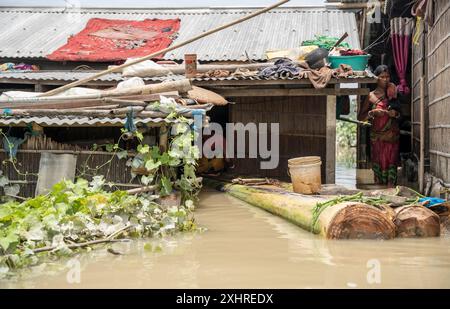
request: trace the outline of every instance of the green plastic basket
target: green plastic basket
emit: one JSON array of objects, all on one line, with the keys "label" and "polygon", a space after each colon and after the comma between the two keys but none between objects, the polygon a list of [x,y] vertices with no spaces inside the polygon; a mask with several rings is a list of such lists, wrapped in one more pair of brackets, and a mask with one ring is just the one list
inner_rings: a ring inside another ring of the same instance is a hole
[{"label": "green plastic basket", "polygon": [[368,63],[368,59],[369,59],[371,55],[356,55],[354,56],[328,56],[328,59],[331,65],[331,68],[335,69],[339,68],[340,64],[346,64],[351,66],[354,71],[364,71],[366,68]]}]

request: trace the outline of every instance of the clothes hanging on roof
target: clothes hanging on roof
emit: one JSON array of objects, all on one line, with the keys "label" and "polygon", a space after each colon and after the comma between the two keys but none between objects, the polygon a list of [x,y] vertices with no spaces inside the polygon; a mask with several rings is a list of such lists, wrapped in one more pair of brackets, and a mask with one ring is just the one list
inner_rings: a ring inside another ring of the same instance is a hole
[{"label": "clothes hanging on roof", "polygon": [[258,73],[258,76],[264,78],[273,77],[271,76],[278,77],[291,77],[298,76],[302,69],[298,66],[298,64],[287,58],[283,58],[276,60],[273,66],[270,66],[263,69]]}]

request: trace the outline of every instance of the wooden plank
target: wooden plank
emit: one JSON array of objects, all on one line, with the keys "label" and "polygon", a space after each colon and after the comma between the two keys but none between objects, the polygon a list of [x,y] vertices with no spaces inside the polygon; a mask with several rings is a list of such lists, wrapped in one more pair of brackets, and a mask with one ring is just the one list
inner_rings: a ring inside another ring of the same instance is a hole
[{"label": "wooden plank", "polygon": [[237,88],[235,89],[214,89],[214,91],[225,97],[231,97],[235,96],[244,97],[259,97],[282,96],[313,96],[336,95],[368,95],[370,89],[366,88],[342,88],[338,89],[332,88],[314,89],[316,88],[290,89],[241,89]]},{"label": "wooden plank", "polygon": [[335,184],[335,176],[336,154],[336,96],[330,96],[327,96],[327,100],[326,123],[326,135],[327,133],[326,142],[326,178],[325,180],[327,184]]},{"label": "wooden plank", "polygon": [[[251,86],[260,85],[283,85],[288,84],[307,85],[311,85],[310,79],[294,79],[292,80],[278,79],[276,80],[200,80],[192,80],[192,84],[198,86],[210,86],[208,87],[217,86],[233,86],[242,85],[246,86],[253,85]],[[329,84],[344,83],[355,83],[359,84],[376,83],[378,79],[369,77],[363,77],[359,78],[339,78],[341,79],[332,78],[329,82]]]}]

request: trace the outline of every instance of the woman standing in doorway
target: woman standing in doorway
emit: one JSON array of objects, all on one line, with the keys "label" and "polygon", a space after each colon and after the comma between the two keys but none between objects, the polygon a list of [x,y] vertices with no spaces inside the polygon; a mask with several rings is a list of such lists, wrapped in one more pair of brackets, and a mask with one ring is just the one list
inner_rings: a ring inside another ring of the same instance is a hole
[{"label": "woman standing in doorway", "polygon": [[390,82],[389,68],[385,65],[379,65],[373,73],[378,77],[377,87],[374,91],[370,92],[359,112],[358,119],[362,121],[370,120],[371,124],[370,134],[371,144],[371,155],[372,167],[375,177],[376,184],[385,184],[391,187],[396,185],[397,181],[397,170],[399,154],[399,141],[400,133],[398,119],[400,116],[397,100],[396,86]]}]

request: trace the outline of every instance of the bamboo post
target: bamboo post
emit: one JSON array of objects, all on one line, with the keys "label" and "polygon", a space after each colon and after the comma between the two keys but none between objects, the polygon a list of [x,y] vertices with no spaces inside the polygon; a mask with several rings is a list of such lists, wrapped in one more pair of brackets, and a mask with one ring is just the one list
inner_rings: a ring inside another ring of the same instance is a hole
[{"label": "bamboo post", "polygon": [[278,7],[290,1],[288,0],[281,0],[279,2],[250,14],[242,18],[238,19],[234,21],[218,27],[214,28],[210,30],[185,41],[167,48],[163,49],[159,51],[140,58],[134,60],[129,62],[130,63],[120,65],[103,71],[86,78],[76,81],[58,88],[52,90],[41,95],[42,96],[51,96],[57,94],[74,87],[79,86],[93,80],[110,73],[119,71],[126,67],[145,61],[164,54],[170,51],[174,50],[198,40],[212,34],[240,23]]},{"label": "bamboo post", "polygon": [[326,103],[326,168],[325,172],[326,178],[325,180],[327,184],[331,184],[335,183],[336,145],[336,96],[328,95]]},{"label": "bamboo post", "polygon": [[424,185],[424,171],[425,149],[425,118],[424,114],[425,110],[424,95],[424,78],[425,77],[421,76],[420,81],[420,152],[419,157],[420,155],[419,164],[419,173],[418,177],[419,183],[419,192],[423,193]]},{"label": "bamboo post", "polygon": [[162,125],[160,128],[159,145],[161,153],[163,153],[167,151],[168,145],[168,133],[169,128],[165,125]]}]

